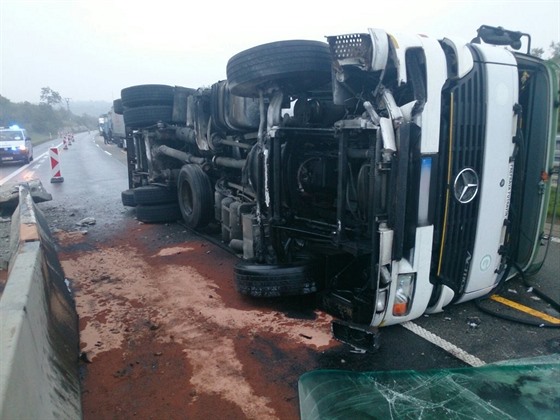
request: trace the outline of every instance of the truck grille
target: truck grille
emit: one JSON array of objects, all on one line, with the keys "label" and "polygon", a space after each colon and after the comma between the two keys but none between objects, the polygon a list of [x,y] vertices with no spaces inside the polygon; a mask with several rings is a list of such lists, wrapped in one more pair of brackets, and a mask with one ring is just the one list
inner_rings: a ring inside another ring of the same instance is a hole
[{"label": "truck grille", "polygon": [[461,203],[454,196],[454,183],[457,176],[463,169],[469,168],[478,174],[480,187],[484,151],[486,120],[486,101],[484,95],[484,78],[483,67],[479,64],[475,64],[475,68],[469,76],[459,82],[450,92],[450,119],[451,129],[447,128],[445,134],[447,139],[443,156],[448,156],[450,160],[445,165],[445,176],[448,181],[446,191],[441,195],[443,200],[440,219],[439,260],[436,266],[438,280],[453,289],[457,299],[462,294],[466,286],[474,245],[477,225],[479,202],[479,194],[471,201],[467,203]]},{"label": "truck grille", "polygon": [[339,62],[340,65],[354,65],[359,67],[363,70],[367,70],[371,67],[372,55],[372,42],[370,36],[367,34],[351,34],[347,35],[332,36],[327,38],[330,48],[332,57]]}]

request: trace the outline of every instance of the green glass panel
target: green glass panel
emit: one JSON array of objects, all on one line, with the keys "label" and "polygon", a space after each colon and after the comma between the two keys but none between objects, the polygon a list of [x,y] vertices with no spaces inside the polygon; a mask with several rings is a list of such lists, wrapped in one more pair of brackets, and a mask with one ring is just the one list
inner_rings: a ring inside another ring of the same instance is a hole
[{"label": "green glass panel", "polygon": [[302,420],[321,419],[472,419],[560,419],[560,362],[557,354],[553,358],[512,362],[501,365],[487,365],[482,367],[423,371],[354,372],[336,370],[321,370],[309,372],[301,376],[299,383],[300,413]]}]

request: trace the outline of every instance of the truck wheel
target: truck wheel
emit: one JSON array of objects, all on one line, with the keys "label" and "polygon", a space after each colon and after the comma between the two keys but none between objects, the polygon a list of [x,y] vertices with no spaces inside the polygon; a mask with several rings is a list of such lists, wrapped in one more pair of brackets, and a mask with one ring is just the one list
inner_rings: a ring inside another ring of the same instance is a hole
[{"label": "truck wheel", "polygon": [[213,204],[213,192],[211,183],[209,178],[204,172],[201,167],[193,164],[186,164],[181,169],[178,178],[178,198],[182,216],[186,224],[191,228],[204,227],[209,223],[214,213]]},{"label": "truck wheel", "polygon": [[133,191],[136,204],[141,205],[165,204],[168,203],[177,203],[177,196],[176,191],[157,185],[149,185],[136,188]]},{"label": "truck wheel", "polygon": [[234,269],[235,282],[237,291],[241,294],[253,297],[263,297],[261,298],[303,295],[313,293],[319,290],[315,265],[309,262],[296,263],[283,265],[270,265],[241,262],[236,265]]},{"label": "truck wheel", "polygon": [[128,127],[135,128],[145,128],[156,124],[161,121],[161,122],[170,123],[172,119],[172,106],[164,105],[157,105],[153,106],[145,106],[133,108],[126,108],[123,113],[125,125]]},{"label": "truck wheel", "polygon": [[115,113],[115,114],[122,115],[124,111],[124,108],[122,103],[122,99],[118,98],[120,99],[115,99],[113,102],[113,109]]},{"label": "truck wheel", "polygon": [[121,196],[122,204],[125,206],[131,207],[135,207],[136,206],[136,202],[134,198],[134,191],[133,189],[129,189],[121,192]]},{"label": "truck wheel", "polygon": [[165,203],[167,204],[149,205],[138,205],[136,208],[136,217],[139,221],[147,223],[157,223],[174,222],[181,219],[181,212],[177,203]]},{"label": "truck wheel", "polygon": [[228,85],[232,94],[247,97],[258,97],[260,89],[266,89],[270,87],[278,87],[288,94],[301,92],[321,86],[331,81],[331,57],[329,45],[318,41],[298,40],[274,42],[257,46],[234,55],[227,63],[227,75]]},{"label": "truck wheel", "polygon": [[156,105],[173,105],[174,93],[174,89],[172,86],[153,84],[149,84],[145,85],[140,85],[128,87],[121,90],[121,95],[122,105],[125,107],[132,107]]}]

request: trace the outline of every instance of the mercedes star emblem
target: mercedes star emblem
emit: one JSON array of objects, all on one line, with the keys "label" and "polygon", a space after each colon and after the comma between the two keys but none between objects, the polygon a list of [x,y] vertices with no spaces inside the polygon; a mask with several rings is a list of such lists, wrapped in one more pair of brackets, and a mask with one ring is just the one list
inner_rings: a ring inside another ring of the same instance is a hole
[{"label": "mercedes star emblem", "polygon": [[455,197],[460,203],[465,204],[470,202],[474,199],[477,194],[479,187],[479,179],[477,173],[473,169],[469,168],[465,168],[459,172],[455,179],[454,184],[454,193]]}]

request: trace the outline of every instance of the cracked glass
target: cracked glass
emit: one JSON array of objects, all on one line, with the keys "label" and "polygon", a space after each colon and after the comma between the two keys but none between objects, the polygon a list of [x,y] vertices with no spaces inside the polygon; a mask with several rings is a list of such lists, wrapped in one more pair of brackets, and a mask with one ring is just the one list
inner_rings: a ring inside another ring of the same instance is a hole
[{"label": "cracked glass", "polygon": [[558,419],[560,411],[560,354],[545,358],[490,365],[474,368],[464,368],[421,371],[353,372],[338,370],[321,370],[305,373],[299,380],[300,413],[302,420],[321,419],[482,419]]}]

